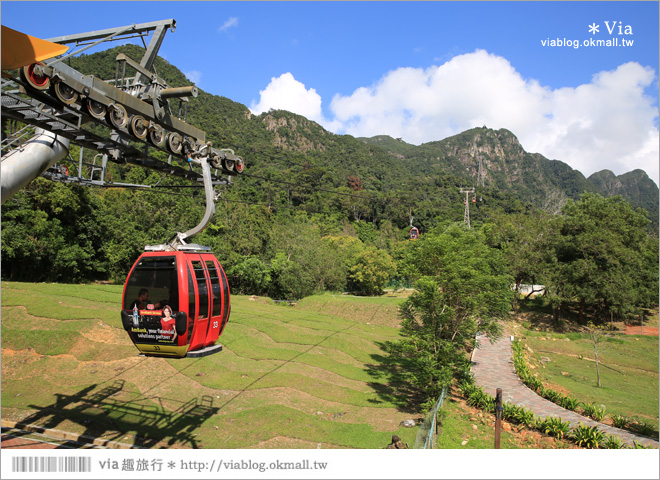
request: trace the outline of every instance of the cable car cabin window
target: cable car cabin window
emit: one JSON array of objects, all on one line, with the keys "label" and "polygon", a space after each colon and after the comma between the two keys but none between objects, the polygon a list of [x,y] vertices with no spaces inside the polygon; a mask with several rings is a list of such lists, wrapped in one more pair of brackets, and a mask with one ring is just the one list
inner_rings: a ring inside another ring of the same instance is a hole
[{"label": "cable car cabin window", "polygon": [[212,317],[220,316],[222,312],[222,289],[217,269],[212,261],[207,260],[206,263],[209,272],[212,288],[213,306]]},{"label": "cable car cabin window", "polygon": [[201,261],[191,261],[197,282],[199,301],[199,319],[204,319],[208,318],[209,303],[208,302],[208,291],[205,271]]},{"label": "cable car cabin window", "polygon": [[189,266],[187,266],[189,307],[188,314],[188,337],[187,342],[189,345],[192,334],[193,329],[193,325],[196,314],[196,306],[195,297],[194,282],[192,274]]},{"label": "cable car cabin window", "polygon": [[166,305],[170,306],[174,312],[179,310],[178,280],[175,256],[161,256],[157,257],[144,257],[135,267],[126,285],[123,310],[131,310],[140,296],[140,292],[147,291],[148,298],[144,304],[144,308],[159,309]]}]

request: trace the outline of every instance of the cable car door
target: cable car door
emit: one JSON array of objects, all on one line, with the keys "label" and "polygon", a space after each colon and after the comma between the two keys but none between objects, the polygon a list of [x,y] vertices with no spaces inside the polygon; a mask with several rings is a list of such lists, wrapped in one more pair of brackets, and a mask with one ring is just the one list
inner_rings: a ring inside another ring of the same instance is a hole
[{"label": "cable car door", "polygon": [[209,295],[210,289],[208,270],[199,254],[187,255],[188,259],[189,273],[192,272],[192,285],[195,290],[194,298],[196,298],[194,325],[189,346],[189,351],[196,350],[202,348],[206,345],[206,340],[209,324],[209,315],[211,304]]},{"label": "cable car door", "polygon": [[230,293],[227,279],[222,267],[215,257],[214,255],[203,255],[205,264],[209,274],[210,286],[211,313],[210,322],[206,339],[206,346],[213,345],[223,330],[227,322],[229,316],[230,300]]}]

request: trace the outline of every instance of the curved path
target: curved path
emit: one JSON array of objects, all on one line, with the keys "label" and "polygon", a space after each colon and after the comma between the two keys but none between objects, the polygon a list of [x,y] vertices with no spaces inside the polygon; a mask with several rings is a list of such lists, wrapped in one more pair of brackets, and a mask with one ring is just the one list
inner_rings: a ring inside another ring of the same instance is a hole
[{"label": "curved path", "polygon": [[563,408],[538,395],[522,383],[516,375],[512,357],[511,338],[506,334],[493,344],[486,336],[477,336],[478,347],[474,351],[472,358],[472,371],[476,384],[483,388],[484,392],[495,396],[497,387],[502,389],[503,402],[507,402],[517,405],[521,405],[531,409],[535,415],[542,417],[555,416],[569,422],[572,427],[580,423],[589,426],[595,425],[605,433],[619,436],[625,443],[632,445],[633,441],[658,448],[659,443],[653,439],[597,422],[589,418]]}]

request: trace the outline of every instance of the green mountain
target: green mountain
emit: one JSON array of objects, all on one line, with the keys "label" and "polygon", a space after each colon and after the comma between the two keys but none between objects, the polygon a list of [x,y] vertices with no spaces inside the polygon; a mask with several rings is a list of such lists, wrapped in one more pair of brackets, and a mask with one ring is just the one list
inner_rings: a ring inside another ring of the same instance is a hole
[{"label": "green mountain", "polygon": [[363,142],[383,148],[395,158],[425,165],[421,169],[427,172],[439,169],[465,178],[468,185],[478,185],[479,162],[482,167],[484,185],[514,194],[524,201],[549,210],[555,210],[568,198],[577,198],[582,192],[596,192],[606,196],[620,195],[633,205],[647,210],[651,219],[658,219],[658,186],[640,169],[616,177],[612,172],[605,170],[585,178],[583,174],[558,160],[550,160],[539,154],[526,152],[513,133],[505,129],[474,128],[443,140],[426,143],[417,147],[386,136],[359,138]]},{"label": "green mountain", "polygon": [[[511,131],[475,128],[446,139],[417,146],[384,135],[367,139],[331,133],[303,116],[279,110],[253,115],[245,105],[200,90],[188,103],[186,121],[204,130],[215,148],[231,148],[246,161],[245,172],[228,186],[215,187],[219,196],[213,221],[194,241],[209,246],[223,262],[234,288],[282,298],[298,298],[324,289],[343,292],[348,283],[347,262],[362,249],[379,256],[381,250],[398,259],[406,246],[411,221],[423,235],[435,228],[463,220],[467,201],[472,226],[478,227],[510,213],[533,214],[538,208],[556,214],[567,200],[589,191],[622,196],[648,211],[657,237],[658,188],[641,170],[616,177],[610,172],[600,172],[587,179],[564,163],[526,152]],[[119,184],[159,186],[141,191],[120,186],[93,189],[37,179],[2,205],[2,277],[16,280],[77,282],[94,279],[122,280],[145,245],[160,244],[196,225],[205,214],[204,191],[179,178],[164,177],[162,173],[136,166],[110,162],[104,179]],[[118,52],[139,60],[144,50],[131,44],[105,51],[66,60],[77,70],[107,80],[114,79]],[[192,85],[182,72],[162,58],[156,59],[155,70],[173,87]],[[81,150],[72,144],[70,155],[60,163],[76,172]],[[83,164],[93,165],[96,152],[85,149],[82,153]],[[106,125],[88,125],[101,135],[109,134]],[[466,198],[461,188],[475,186],[476,192]],[[165,152],[151,151],[154,156],[166,160]]]},{"label": "green mountain", "polygon": [[[526,205],[557,213],[568,198],[577,199],[582,192],[598,192],[605,196],[621,195],[633,205],[646,209],[656,228],[658,216],[658,186],[640,169],[617,177],[606,170],[588,178],[561,161],[548,159],[539,154],[526,152],[513,133],[505,129],[474,128],[445,139],[416,146],[384,135],[362,138],[334,134],[302,116],[284,111],[272,111],[254,116],[245,105],[199,90],[199,96],[189,102],[187,121],[205,130],[215,146],[233,148],[246,159],[249,173],[270,178],[276,181],[323,188],[370,192],[389,205],[366,208],[365,215],[375,221],[379,214],[373,210],[398,210],[384,216],[404,227],[410,217],[431,219],[444,209],[451,208],[460,216],[463,202],[457,188],[476,186],[480,198],[498,203],[502,208],[514,210]],[[121,51],[134,59],[141,58],[143,50],[136,45],[125,45],[102,52],[70,59],[74,68],[106,79],[115,77],[115,56]],[[173,86],[192,85],[180,70],[159,56],[154,69]],[[264,191],[252,201],[274,201]],[[311,197],[308,193],[292,195],[304,203]],[[478,180],[480,162],[482,170],[483,188]],[[243,180],[244,184],[257,185],[257,181]]]},{"label": "green mountain", "polygon": [[658,218],[659,212],[659,201],[658,188],[643,170],[637,169],[615,177],[615,175],[610,170],[605,170],[592,174],[588,179],[597,189],[598,192],[604,196],[609,196],[620,195],[630,203],[636,206],[640,206],[648,211],[651,218]]}]

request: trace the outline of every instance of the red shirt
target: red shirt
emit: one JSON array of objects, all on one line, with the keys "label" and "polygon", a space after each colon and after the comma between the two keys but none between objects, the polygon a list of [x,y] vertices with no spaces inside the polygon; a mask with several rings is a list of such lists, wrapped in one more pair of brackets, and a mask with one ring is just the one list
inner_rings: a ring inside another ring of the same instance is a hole
[{"label": "red shirt", "polygon": [[175,318],[171,318],[167,319],[162,317],[161,322],[161,327],[163,331],[162,335],[167,338],[172,338],[174,334],[175,322]]}]

